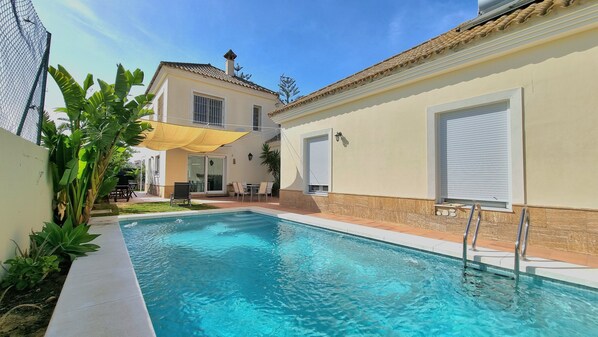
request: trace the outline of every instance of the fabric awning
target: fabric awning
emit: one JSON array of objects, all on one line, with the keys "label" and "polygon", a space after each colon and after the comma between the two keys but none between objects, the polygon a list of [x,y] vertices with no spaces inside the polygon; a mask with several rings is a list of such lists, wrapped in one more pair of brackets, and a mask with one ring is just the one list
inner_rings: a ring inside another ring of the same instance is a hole
[{"label": "fabric awning", "polygon": [[210,152],[214,151],[223,145],[231,143],[248,134],[248,132],[242,132],[221,130],[202,127],[185,126],[152,121],[147,121],[152,125],[153,130],[147,133],[144,141],[138,146],[160,151],[169,150],[178,148],[192,152]]}]

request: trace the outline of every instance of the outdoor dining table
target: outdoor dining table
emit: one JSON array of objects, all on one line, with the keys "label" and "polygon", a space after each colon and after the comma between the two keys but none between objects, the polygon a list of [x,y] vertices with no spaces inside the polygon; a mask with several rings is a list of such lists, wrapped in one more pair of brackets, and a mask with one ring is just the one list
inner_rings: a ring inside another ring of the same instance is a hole
[{"label": "outdoor dining table", "polygon": [[250,193],[250,202],[252,201],[253,195],[258,193],[260,184],[247,184],[246,183],[247,189]]}]

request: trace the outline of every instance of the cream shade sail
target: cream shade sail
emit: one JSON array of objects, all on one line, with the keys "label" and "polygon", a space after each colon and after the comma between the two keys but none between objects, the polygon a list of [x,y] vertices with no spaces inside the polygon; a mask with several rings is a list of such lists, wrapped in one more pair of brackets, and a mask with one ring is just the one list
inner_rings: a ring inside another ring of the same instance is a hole
[{"label": "cream shade sail", "polygon": [[146,139],[138,146],[160,151],[175,149],[181,149],[193,152],[210,152],[214,151],[223,145],[231,143],[248,134],[248,132],[243,132],[220,130],[201,127],[185,126],[153,121],[147,121],[152,125],[153,130],[146,133]]}]

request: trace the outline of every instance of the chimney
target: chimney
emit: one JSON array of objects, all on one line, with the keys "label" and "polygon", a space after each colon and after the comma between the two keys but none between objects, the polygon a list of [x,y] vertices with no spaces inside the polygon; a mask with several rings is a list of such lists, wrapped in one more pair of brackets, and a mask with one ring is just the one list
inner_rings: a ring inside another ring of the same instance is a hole
[{"label": "chimney", "polygon": [[226,60],[225,67],[225,71],[227,75],[234,76],[234,61],[237,56],[230,48],[229,51],[223,56]]}]

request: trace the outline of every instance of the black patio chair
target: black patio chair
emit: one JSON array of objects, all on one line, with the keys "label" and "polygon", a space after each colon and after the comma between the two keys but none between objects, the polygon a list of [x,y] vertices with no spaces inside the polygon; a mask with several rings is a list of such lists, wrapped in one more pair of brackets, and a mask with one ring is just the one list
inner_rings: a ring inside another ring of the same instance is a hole
[{"label": "black patio chair", "polygon": [[174,185],[174,193],[171,194],[170,199],[170,204],[172,207],[173,201],[178,200],[186,200],[188,205],[190,205],[190,183],[188,182],[175,182]]}]

